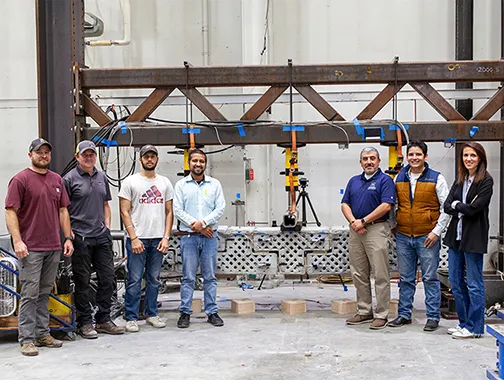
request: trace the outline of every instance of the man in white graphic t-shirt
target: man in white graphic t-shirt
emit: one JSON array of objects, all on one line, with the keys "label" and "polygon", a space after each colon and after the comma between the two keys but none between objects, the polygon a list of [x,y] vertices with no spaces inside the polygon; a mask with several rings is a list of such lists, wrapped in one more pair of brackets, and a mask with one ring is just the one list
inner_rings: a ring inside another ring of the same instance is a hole
[{"label": "man in white graphic t-shirt", "polygon": [[128,177],[124,182],[119,192],[121,216],[128,235],[126,244],[128,276],[125,298],[125,304],[126,332],[139,332],[138,322],[137,324],[141,297],[142,280],[145,272],[146,283],[144,315],[148,324],[158,328],[167,326],[158,316],[157,298],[160,284],[159,280],[163,257],[168,250],[170,237],[173,221],[172,205],[173,187],[169,179],[156,173],[155,169],[158,162],[158,152],[155,146],[145,145],[140,150],[141,172]]}]

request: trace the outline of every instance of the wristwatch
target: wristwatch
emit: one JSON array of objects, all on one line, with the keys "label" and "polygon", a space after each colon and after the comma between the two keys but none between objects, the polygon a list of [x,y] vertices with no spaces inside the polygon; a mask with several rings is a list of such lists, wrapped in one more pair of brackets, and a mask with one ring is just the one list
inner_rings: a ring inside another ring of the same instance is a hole
[{"label": "wristwatch", "polygon": [[201,220],[202,226],[204,228],[208,227],[207,226],[207,223],[203,220]]},{"label": "wristwatch", "polygon": [[74,240],[74,238],[72,236],[68,236],[64,238],[64,242],[65,241],[69,240],[73,242]]},{"label": "wristwatch", "polygon": [[364,226],[366,223],[366,222],[365,218],[363,218],[362,217],[361,222]]}]

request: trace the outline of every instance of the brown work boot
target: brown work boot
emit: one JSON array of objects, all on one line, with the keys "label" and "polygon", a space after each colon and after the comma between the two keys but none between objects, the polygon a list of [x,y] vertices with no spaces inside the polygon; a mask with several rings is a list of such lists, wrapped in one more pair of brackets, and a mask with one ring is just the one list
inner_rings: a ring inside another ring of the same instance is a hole
[{"label": "brown work boot", "polygon": [[95,330],[99,333],[104,333],[114,335],[119,335],[124,333],[125,332],[125,328],[117,325],[111,321],[106,321],[108,322],[97,324],[96,323]]},{"label": "brown work boot", "polygon": [[385,328],[388,324],[388,320],[387,319],[375,318],[372,322],[370,329],[377,330]]},{"label": "brown work boot", "polygon": [[346,320],[346,324],[351,325],[357,325],[371,322],[373,319],[373,315],[365,315],[355,314],[354,316]]},{"label": "brown work boot", "polygon": [[27,356],[37,356],[38,354],[38,350],[35,346],[33,342],[29,342],[27,343],[23,343],[21,346],[21,351],[22,355]]},{"label": "brown work boot", "polygon": [[83,338],[88,339],[94,339],[98,338],[98,335],[94,328],[92,324],[86,324],[79,328],[79,333]]},{"label": "brown work boot", "polygon": [[35,344],[38,347],[61,348],[63,344],[62,341],[58,340],[54,338],[50,335],[46,335],[46,336],[36,339]]}]

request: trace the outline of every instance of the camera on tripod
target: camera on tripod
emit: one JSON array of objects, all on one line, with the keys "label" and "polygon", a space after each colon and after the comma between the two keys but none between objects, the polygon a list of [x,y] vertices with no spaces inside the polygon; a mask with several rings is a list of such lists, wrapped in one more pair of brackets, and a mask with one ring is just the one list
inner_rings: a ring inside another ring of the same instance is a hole
[{"label": "camera on tripod", "polygon": [[302,187],[307,187],[308,185],[309,180],[306,178],[299,178],[299,182]]}]

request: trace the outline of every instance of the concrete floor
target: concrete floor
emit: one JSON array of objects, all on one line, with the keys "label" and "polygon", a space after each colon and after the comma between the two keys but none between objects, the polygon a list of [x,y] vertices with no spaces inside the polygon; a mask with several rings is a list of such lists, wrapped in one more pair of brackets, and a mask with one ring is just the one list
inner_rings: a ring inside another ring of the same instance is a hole
[{"label": "concrete floor", "polygon": [[[163,294],[160,298],[164,303],[160,315],[167,320],[168,327],[158,330],[141,323],[140,333],[117,336],[103,335],[91,342],[78,337],[76,341],[65,343],[62,349],[42,348],[38,357],[29,358],[21,356],[15,334],[0,335],[0,376],[1,380],[20,379],[150,379],[312,379],[316,380],[331,379],[485,379],[486,369],[494,369],[496,361],[496,340],[487,334],[483,339],[455,340],[446,334],[446,328],[456,326],[456,321],[441,320],[441,329],[433,333],[422,332],[425,319],[422,288],[416,292],[414,324],[402,328],[373,331],[366,325],[351,327],[345,326],[345,318],[330,312],[330,300],[341,298],[354,298],[355,292],[351,285],[346,293],[339,285],[298,284],[266,290],[243,290],[223,284],[219,288],[219,304],[225,327],[216,328],[208,324],[203,316],[193,316],[190,328],[183,330],[176,328],[178,299],[178,293]],[[278,311],[280,299],[301,298],[309,300],[307,313],[303,315],[286,315]],[[240,316],[231,313],[229,300],[234,298],[251,298],[256,301],[258,310],[255,314]],[[398,290],[396,284],[392,289],[392,297],[397,297]],[[118,323],[125,324],[121,318]]]}]

